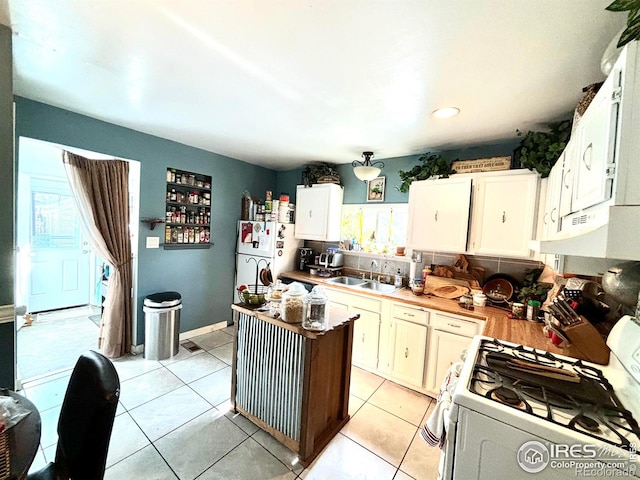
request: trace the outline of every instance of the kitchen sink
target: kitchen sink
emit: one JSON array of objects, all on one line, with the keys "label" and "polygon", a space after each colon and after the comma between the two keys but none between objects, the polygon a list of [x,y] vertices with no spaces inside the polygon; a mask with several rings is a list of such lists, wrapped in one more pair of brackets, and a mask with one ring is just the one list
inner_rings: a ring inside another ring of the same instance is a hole
[{"label": "kitchen sink", "polygon": [[343,276],[340,276],[327,279],[326,282],[327,283],[342,285],[347,286],[357,286],[361,285],[367,281],[356,277]]},{"label": "kitchen sink", "polygon": [[380,283],[375,281],[346,276],[340,276],[327,279],[325,282],[331,284],[335,284],[350,287],[356,289],[368,290],[368,291],[380,293],[390,293],[398,289],[393,285]]},{"label": "kitchen sink", "polygon": [[394,285],[375,282],[376,281],[366,281],[362,284],[357,286],[356,288],[364,290],[369,290],[374,292],[383,293],[389,293],[393,292],[398,289]]}]

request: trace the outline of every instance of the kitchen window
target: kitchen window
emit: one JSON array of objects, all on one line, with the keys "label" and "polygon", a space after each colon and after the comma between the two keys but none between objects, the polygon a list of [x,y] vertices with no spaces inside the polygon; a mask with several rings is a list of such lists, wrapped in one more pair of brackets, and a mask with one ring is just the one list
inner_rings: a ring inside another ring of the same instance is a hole
[{"label": "kitchen window", "polygon": [[379,205],[359,204],[344,204],[342,210],[341,238],[346,249],[358,250],[375,253],[389,253],[394,251],[396,247],[405,245],[407,236],[408,214],[408,204],[383,204]]}]

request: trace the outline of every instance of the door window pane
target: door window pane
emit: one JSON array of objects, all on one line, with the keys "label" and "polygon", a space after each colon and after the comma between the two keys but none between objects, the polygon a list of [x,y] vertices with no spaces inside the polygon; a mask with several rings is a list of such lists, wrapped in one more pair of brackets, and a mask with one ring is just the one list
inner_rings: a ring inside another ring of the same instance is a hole
[{"label": "door window pane", "polygon": [[74,205],[70,195],[52,192],[32,191],[32,219],[31,244],[32,248],[68,248],[79,247],[79,227]]}]

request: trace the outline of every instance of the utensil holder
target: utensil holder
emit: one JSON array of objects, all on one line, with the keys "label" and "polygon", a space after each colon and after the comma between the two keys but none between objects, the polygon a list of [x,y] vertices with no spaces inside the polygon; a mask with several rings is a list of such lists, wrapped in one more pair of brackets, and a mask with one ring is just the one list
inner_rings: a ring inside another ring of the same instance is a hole
[{"label": "utensil holder", "polygon": [[574,348],[580,352],[587,360],[597,364],[606,365],[609,363],[610,350],[600,332],[584,317],[580,315],[581,322],[564,328],[563,330]]}]

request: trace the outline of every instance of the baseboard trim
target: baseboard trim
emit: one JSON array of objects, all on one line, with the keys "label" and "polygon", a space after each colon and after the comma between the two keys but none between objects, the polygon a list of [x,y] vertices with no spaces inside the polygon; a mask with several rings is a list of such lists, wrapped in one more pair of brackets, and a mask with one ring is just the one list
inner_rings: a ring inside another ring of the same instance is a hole
[{"label": "baseboard trim", "polygon": [[13,304],[6,305],[0,305],[0,324],[15,322],[15,309]]},{"label": "baseboard trim", "polygon": [[180,341],[186,340],[190,338],[208,333],[225,328],[227,327],[227,323],[223,321],[210,325],[189,331],[180,333],[179,338]]}]

